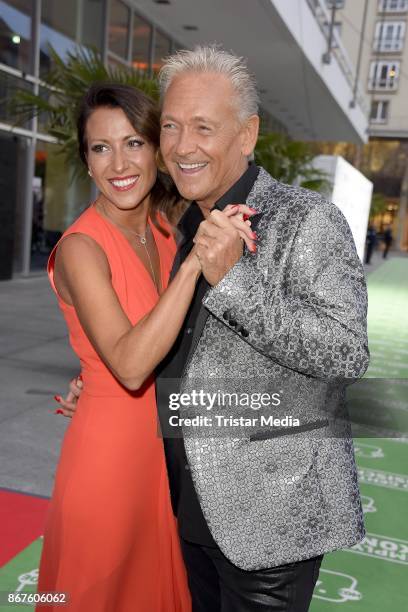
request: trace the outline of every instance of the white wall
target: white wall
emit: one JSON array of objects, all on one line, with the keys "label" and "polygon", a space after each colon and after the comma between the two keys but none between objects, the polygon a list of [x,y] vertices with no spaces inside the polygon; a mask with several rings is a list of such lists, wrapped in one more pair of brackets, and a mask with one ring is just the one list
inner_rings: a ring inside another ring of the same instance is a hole
[{"label": "white wall", "polygon": [[363,262],[368,221],[373,189],[373,183],[366,178],[362,173],[340,156],[321,155],[314,158],[313,166],[326,172],[331,183],[332,187],[327,196],[343,213],[348,222],[353,235],[359,257]]}]

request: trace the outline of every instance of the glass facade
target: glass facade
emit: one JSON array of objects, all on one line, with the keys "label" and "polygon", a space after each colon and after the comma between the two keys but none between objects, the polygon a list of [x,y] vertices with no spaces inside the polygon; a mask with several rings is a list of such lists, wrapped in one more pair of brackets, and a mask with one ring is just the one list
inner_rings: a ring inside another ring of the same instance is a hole
[{"label": "glass facade", "polygon": [[163,59],[171,53],[171,40],[166,36],[159,31],[156,31],[154,48],[153,71],[155,74],[159,71],[162,65]]},{"label": "glass facade", "polygon": [[129,40],[130,15],[131,13],[130,8],[125,4],[119,0],[111,0],[109,19],[109,29],[108,42],[109,50],[116,55],[124,60],[128,60]]},{"label": "glass facade", "polygon": [[10,0],[6,1],[0,0],[0,62],[6,65],[24,72],[32,72],[32,28],[33,0]]},{"label": "glass facade", "polygon": [[103,47],[104,25],[104,20],[105,4],[104,0],[82,0],[80,17],[81,21],[81,35],[80,40],[83,45],[94,48],[101,51]]},{"label": "glass facade", "polygon": [[148,71],[150,67],[149,63],[152,34],[152,29],[151,25],[137,15],[133,15],[133,22],[132,45],[132,63],[133,67],[144,71]]},{"label": "glass facade", "polygon": [[16,127],[12,110],[8,103],[16,88],[32,89],[47,97],[50,93],[38,80],[51,68],[50,46],[62,57],[79,45],[98,49],[108,64],[132,67],[150,74],[157,72],[165,56],[178,45],[138,13],[136,0],[0,0],[0,181],[3,187],[0,211],[0,279],[10,278],[12,274],[27,274],[45,269],[46,261],[53,246],[63,232],[89,203],[91,196],[91,181],[74,177],[63,156],[57,153],[57,144],[45,132],[45,117],[41,116]]}]

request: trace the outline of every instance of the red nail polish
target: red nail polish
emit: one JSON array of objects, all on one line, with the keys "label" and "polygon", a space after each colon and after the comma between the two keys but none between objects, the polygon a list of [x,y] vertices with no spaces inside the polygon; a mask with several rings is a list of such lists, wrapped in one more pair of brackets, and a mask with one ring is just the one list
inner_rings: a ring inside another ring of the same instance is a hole
[{"label": "red nail polish", "polygon": [[82,374],[79,374],[77,378],[82,382],[83,380]]},{"label": "red nail polish", "polygon": [[252,245],[251,250],[252,253],[256,253],[257,252],[257,248],[256,245]]},{"label": "red nail polish", "polygon": [[60,409],[58,409],[54,411],[54,414],[62,414],[62,415],[64,414],[62,410]]},{"label": "red nail polish", "polygon": [[60,402],[61,402],[61,397],[59,395],[55,395],[54,397],[55,401]]},{"label": "red nail polish", "polygon": [[255,240],[257,240],[258,237],[256,232],[253,231],[251,237]]},{"label": "red nail polish", "polygon": [[243,220],[244,222],[248,220],[250,217],[251,216],[247,214],[243,214]]}]

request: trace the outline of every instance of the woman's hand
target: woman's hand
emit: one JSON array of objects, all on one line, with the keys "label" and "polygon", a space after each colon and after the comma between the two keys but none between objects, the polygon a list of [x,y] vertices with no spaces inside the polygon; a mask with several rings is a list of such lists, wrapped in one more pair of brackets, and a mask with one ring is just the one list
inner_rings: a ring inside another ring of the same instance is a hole
[{"label": "woman's hand", "polygon": [[244,204],[235,204],[233,205],[229,205],[222,211],[224,215],[226,215],[237,230],[240,236],[244,241],[249,250],[254,253],[256,252],[256,241],[257,237],[256,233],[251,230],[251,224],[250,217],[257,213],[256,209],[251,208]]},{"label": "woman's hand", "polygon": [[212,210],[208,217],[201,223],[194,239],[197,257],[199,258],[202,267],[202,271],[208,283],[213,286],[217,284],[242,256],[244,242],[252,253],[256,253],[256,234],[250,229],[250,225],[244,219],[244,215],[253,215],[256,211],[244,205],[235,205],[235,207],[227,207],[225,212],[216,209]]}]

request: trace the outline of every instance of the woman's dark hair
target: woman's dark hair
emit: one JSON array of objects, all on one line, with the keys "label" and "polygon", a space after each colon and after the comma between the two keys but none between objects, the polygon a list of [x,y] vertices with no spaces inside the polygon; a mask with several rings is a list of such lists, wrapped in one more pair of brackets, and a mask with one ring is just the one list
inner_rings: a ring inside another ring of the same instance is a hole
[{"label": "woman's dark hair", "polygon": [[[80,103],[77,121],[77,133],[79,154],[82,161],[87,166],[87,158],[88,146],[86,132],[87,121],[94,111],[102,107],[119,108],[124,112],[130,123],[136,131],[158,150],[160,143],[160,120],[159,109],[155,102],[143,92],[132,86],[110,83],[96,83],[90,87]],[[160,225],[157,216],[157,211],[163,212],[170,222],[174,222],[174,211],[180,208],[179,204],[182,199],[175,186],[170,176],[159,169],[156,181],[151,192],[150,216],[154,224],[162,233],[167,234],[166,230]]]}]

